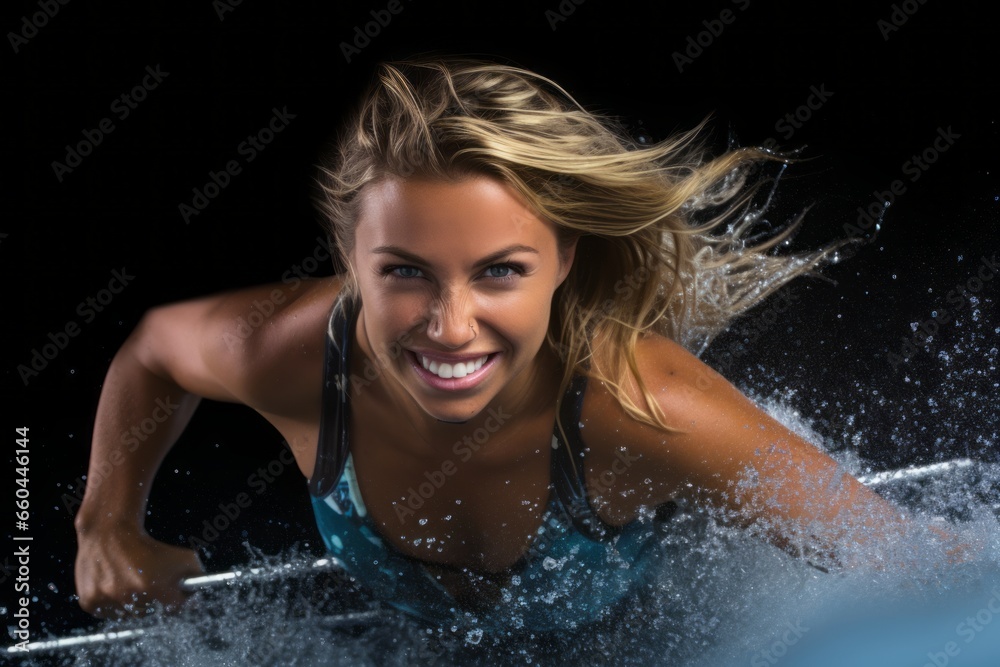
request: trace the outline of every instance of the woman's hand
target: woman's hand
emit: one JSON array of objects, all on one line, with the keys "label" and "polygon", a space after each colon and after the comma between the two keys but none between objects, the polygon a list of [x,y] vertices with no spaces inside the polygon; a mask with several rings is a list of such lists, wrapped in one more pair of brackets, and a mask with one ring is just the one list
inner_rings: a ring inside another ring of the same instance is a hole
[{"label": "woman's hand", "polygon": [[205,573],[196,552],[190,549],[169,545],[153,539],[142,530],[128,529],[107,530],[89,529],[77,526],[79,548],[75,564],[75,579],[80,605],[87,612],[100,618],[111,618],[144,613],[155,603],[161,603],[167,611],[174,611],[183,604],[188,595],[180,588],[183,579]]}]

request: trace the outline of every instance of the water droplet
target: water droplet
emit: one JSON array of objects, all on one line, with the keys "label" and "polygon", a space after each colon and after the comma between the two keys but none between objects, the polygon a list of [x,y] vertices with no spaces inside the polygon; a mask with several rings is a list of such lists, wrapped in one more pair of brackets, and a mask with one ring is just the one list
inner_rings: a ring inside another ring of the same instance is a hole
[{"label": "water droplet", "polygon": [[417,522],[421,525],[426,525],[428,521],[428,519],[426,518],[422,518]]}]

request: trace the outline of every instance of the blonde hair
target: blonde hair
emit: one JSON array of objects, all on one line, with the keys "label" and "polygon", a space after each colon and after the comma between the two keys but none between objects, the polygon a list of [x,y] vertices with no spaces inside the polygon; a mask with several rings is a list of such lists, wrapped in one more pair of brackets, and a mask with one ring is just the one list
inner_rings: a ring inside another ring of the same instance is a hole
[{"label": "blonde hair", "polygon": [[[512,66],[463,58],[426,58],[380,64],[376,78],[338,138],[337,149],[319,169],[319,204],[347,272],[343,289],[346,297],[356,294],[349,260],[362,188],[390,176],[455,180],[469,174],[491,175],[512,186],[541,216],[557,225],[563,244],[579,239],[573,268],[555,294],[547,341],[564,361],[560,398],[576,372],[605,382],[625,410],[637,420],[672,432],[640,375],[635,354],[638,337],[655,333],[671,338],[698,355],[735,318],[797,276],[812,273],[850,238],[809,254],[778,256],[775,251],[799,227],[800,215],[782,231],[753,245],[746,237],[764,210],[751,202],[761,181],[748,178],[756,165],[785,159],[764,149],[740,148],[709,159],[699,140],[705,122],[690,131],[648,146],[630,137],[619,121],[588,112],[557,84],[544,76]],[[624,389],[633,377],[647,405],[637,405]]]}]

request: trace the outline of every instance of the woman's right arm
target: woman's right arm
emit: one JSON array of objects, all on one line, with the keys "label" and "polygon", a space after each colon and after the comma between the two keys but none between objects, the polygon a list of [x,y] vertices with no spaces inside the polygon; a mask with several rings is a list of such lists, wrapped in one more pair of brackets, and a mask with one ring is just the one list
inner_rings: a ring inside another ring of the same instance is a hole
[{"label": "woman's right arm", "polygon": [[[75,519],[78,547],[75,571],[77,590],[83,610],[100,617],[141,611],[154,600],[170,607],[184,602],[180,581],[203,571],[195,550],[154,541],[143,528],[148,494],[159,466],[188,423],[202,397],[221,401],[245,403],[260,410],[269,399],[260,397],[272,368],[289,342],[288,323],[297,318],[282,316],[302,309],[289,307],[308,293],[322,298],[327,291],[319,281],[291,295],[286,287],[267,286],[163,306],[149,310],[112,360],[98,403],[85,495]],[[277,288],[290,298],[279,304],[266,305]],[[262,318],[249,318],[257,310]],[[263,323],[251,328],[247,321]]]}]

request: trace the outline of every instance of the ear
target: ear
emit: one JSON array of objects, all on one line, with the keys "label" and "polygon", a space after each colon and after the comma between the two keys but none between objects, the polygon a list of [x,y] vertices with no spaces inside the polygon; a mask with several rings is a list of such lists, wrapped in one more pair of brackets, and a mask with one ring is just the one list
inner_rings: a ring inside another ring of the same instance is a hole
[{"label": "ear", "polygon": [[558,287],[563,283],[571,269],[574,261],[579,236],[575,236],[571,241],[564,243],[560,243],[559,253],[560,263],[560,270],[558,275],[556,287]]}]

